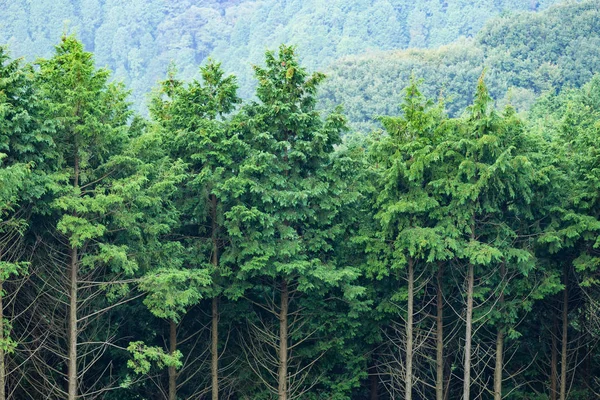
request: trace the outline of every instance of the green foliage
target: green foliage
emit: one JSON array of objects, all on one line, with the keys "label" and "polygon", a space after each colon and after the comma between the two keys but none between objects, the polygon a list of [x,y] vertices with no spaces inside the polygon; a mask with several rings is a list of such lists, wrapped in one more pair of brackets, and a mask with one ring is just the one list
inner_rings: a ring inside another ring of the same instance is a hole
[{"label": "green foliage", "polygon": [[353,127],[364,132],[371,130],[377,115],[391,115],[396,113],[396,95],[407,84],[411,75],[424,80],[422,91],[429,97],[444,97],[449,114],[457,116],[474,100],[471,89],[484,68],[488,69],[487,77],[490,92],[500,105],[513,104],[519,112],[527,111],[542,92],[552,90],[559,90],[563,87],[578,87],[588,81],[597,70],[596,46],[600,43],[596,21],[599,13],[596,2],[590,1],[566,3],[537,13],[513,13],[489,20],[480,32],[472,38],[462,39],[436,49],[419,51],[415,49],[382,51],[346,57],[328,66],[328,80],[324,86],[321,101],[323,107],[327,109],[343,103]]},{"label": "green foliage", "polygon": [[132,354],[133,359],[128,361],[127,365],[137,374],[145,374],[149,373],[152,367],[155,366],[160,369],[167,367],[174,367],[178,368],[182,366],[181,360],[183,356],[178,350],[174,353],[166,353],[161,349],[157,347],[152,347],[144,345],[143,342],[131,342],[127,349]]},{"label": "green foliage", "polygon": [[284,3],[274,0],[199,1],[185,0],[170,5],[158,0],[122,3],[118,1],[80,0],[38,1],[31,4],[24,0],[18,0],[6,5],[0,12],[2,23],[0,43],[8,43],[17,55],[30,57],[49,56],[56,40],[67,31],[77,33],[88,50],[94,51],[99,64],[108,67],[132,89],[134,102],[140,110],[145,109],[145,94],[164,73],[170,62],[174,61],[185,78],[190,79],[197,71],[196,66],[212,56],[223,61],[225,68],[239,75],[243,97],[250,98],[255,84],[249,63],[260,63],[265,48],[273,48],[283,42],[297,45],[308,68],[324,68],[344,56],[360,54],[373,50],[390,50],[411,47],[435,47],[449,43],[460,37],[475,35],[489,18],[508,11],[544,9],[560,0],[542,0],[534,3],[512,0],[474,2],[466,0],[443,2],[395,0],[363,1],[336,0],[324,3],[320,1],[291,1]]}]

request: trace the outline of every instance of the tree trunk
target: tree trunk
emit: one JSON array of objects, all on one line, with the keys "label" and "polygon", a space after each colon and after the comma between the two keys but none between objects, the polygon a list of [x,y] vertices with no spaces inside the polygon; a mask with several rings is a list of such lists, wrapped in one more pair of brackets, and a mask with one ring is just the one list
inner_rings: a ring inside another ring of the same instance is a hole
[{"label": "tree trunk", "polygon": [[413,347],[413,324],[414,302],[414,267],[413,260],[410,256],[408,259],[408,301],[407,310],[406,333],[406,364],[405,387],[405,400],[412,400],[412,381]]},{"label": "tree trunk", "polygon": [[[503,361],[503,344],[504,346],[503,324],[500,323],[497,330],[496,347],[496,354],[494,374],[494,400],[502,400],[502,383]],[[500,290],[499,304],[502,314],[504,307],[504,293],[503,295],[506,274],[504,262],[501,266],[501,274],[502,280]]]},{"label": "tree trunk", "polygon": [[218,298],[213,296],[212,303],[212,319],[211,342],[211,356],[212,358],[211,363],[212,385],[212,400],[218,400],[219,396],[219,387],[218,364],[219,357],[218,350],[218,322],[219,318],[218,305]]},{"label": "tree trunk", "polygon": [[502,329],[498,329],[497,333],[496,346],[496,355],[494,375],[494,400],[502,400],[502,382],[503,360],[503,341],[504,337],[503,334]]},{"label": "tree trunk", "polygon": [[557,400],[557,393],[558,395],[557,386],[557,380],[558,370],[557,366],[558,362],[557,346],[558,324],[558,319],[556,315],[554,315],[553,320],[553,324],[551,342],[552,347],[551,352],[551,365],[550,388],[550,400]]},{"label": "tree trunk", "polygon": [[[69,281],[70,289],[69,298],[70,302],[69,309],[69,331],[68,340],[69,344],[68,357],[68,400],[75,400],[77,396],[77,342],[78,338],[77,313],[78,287],[78,250],[75,246],[70,248],[70,274]],[[74,175],[73,186],[76,190],[79,186],[79,158],[77,144],[75,142]]]},{"label": "tree trunk", "polygon": [[470,382],[471,354],[472,330],[473,299],[474,283],[474,267],[472,263],[469,263],[468,269],[467,286],[467,299],[466,322],[465,344],[464,351],[464,370],[463,393],[463,400],[470,400]]},{"label": "tree trunk", "polygon": [[70,277],[70,295],[69,318],[69,330],[68,371],[68,400],[75,400],[77,397],[77,334],[78,329],[77,325],[77,321],[78,271],[78,252],[77,248],[73,247],[71,248]]},{"label": "tree trunk", "polygon": [[[177,374],[175,365],[168,368],[169,380],[169,386],[168,390],[169,394],[169,400],[176,400],[177,396]],[[177,350],[177,325],[175,321],[171,320],[169,321],[170,329],[170,347],[169,351],[172,356]]]},{"label": "tree trunk", "polygon": [[564,271],[564,286],[565,286],[563,294],[562,327],[562,340],[561,363],[560,397],[560,400],[566,400],[567,376],[567,360],[568,338],[568,307],[569,303],[568,290],[568,268],[565,264]]},{"label": "tree trunk", "polygon": [[288,376],[287,372],[288,344],[288,321],[289,291],[286,280],[283,280],[281,289],[280,310],[280,314],[279,318],[280,322],[279,343],[279,357],[278,380],[278,400],[287,400],[288,392],[287,382]]},{"label": "tree trunk", "polygon": [[4,340],[5,340],[4,333],[4,324],[3,317],[4,319],[3,308],[3,283],[4,282],[0,281],[0,400],[6,400],[6,395],[5,390],[6,380],[5,374],[6,372],[5,367],[5,363]]},{"label": "tree trunk", "polygon": [[370,385],[370,392],[369,399],[372,400],[377,400],[379,399],[378,392],[378,388],[379,384],[378,380],[377,371],[375,366],[375,362],[373,360],[373,363],[369,369],[370,371],[369,375]]},{"label": "tree trunk", "polygon": [[443,264],[440,264],[438,269],[437,278],[437,302],[436,306],[437,310],[436,317],[436,400],[444,400],[444,363],[443,340],[444,340],[443,333]]},{"label": "tree trunk", "polygon": [[[218,297],[215,295],[212,300],[212,318],[211,341],[211,358],[212,400],[218,400],[219,396],[219,364],[218,341],[218,324],[219,318],[218,301]],[[213,245],[212,258],[212,263],[215,269],[218,269],[219,255],[217,224],[217,199],[214,193],[211,197],[212,221],[212,241]]]}]

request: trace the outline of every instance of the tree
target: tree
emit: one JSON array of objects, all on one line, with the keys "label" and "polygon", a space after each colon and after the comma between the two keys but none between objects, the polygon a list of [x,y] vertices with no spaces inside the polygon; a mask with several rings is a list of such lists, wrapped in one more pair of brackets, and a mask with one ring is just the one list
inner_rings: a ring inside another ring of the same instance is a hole
[{"label": "tree", "polygon": [[[236,203],[226,214],[226,225],[232,239],[240,269],[238,276],[242,282],[252,283],[254,302],[265,314],[258,324],[254,326],[269,354],[254,354],[254,369],[271,392],[281,400],[296,398],[305,393],[303,370],[309,370],[317,360],[296,360],[290,355],[312,336],[309,331],[302,334],[302,310],[297,304],[304,294],[322,295],[328,288],[342,286],[357,276],[355,270],[336,264],[332,254],[332,243],[337,233],[335,218],[340,206],[331,193],[336,177],[331,175],[331,155],[344,129],[344,119],[338,114],[330,114],[324,122],[315,108],[317,87],[325,76],[318,73],[309,75],[298,63],[292,47],[281,46],[277,55],[273,52],[266,52],[266,67],[254,67],[259,84],[256,93],[259,100],[244,107],[235,120],[242,138],[248,145],[247,155],[240,167],[236,182],[232,182]],[[277,319],[275,331],[270,323],[264,321],[268,316]],[[277,383],[272,383],[271,378],[261,373],[272,373]],[[290,371],[290,362],[300,368]]]},{"label": "tree", "polygon": [[[223,229],[223,214],[229,207],[224,189],[241,156],[243,148],[237,137],[230,130],[224,116],[232,111],[239,100],[236,94],[237,84],[234,76],[225,77],[220,65],[211,61],[201,69],[202,81],[193,81],[187,86],[172,75],[162,83],[162,96],[155,97],[152,108],[154,118],[160,126],[171,157],[185,162],[187,166],[187,179],[180,185],[177,199],[180,215],[180,225],[178,229],[182,244],[191,256],[184,260],[186,267],[211,273],[213,285],[209,289],[197,287],[196,302],[202,297],[212,297],[211,344],[211,383],[212,399],[217,400],[219,395],[219,298],[223,290],[225,276],[229,274],[220,263],[221,254],[227,252],[228,240]],[[177,318],[170,323],[175,324]]]},{"label": "tree", "polygon": [[[127,283],[123,278],[134,273],[139,266],[133,250],[144,237],[161,234],[166,224],[144,218],[165,201],[164,193],[158,189],[173,186],[166,182],[156,184],[150,179],[154,169],[136,156],[139,145],[132,140],[127,122],[131,114],[125,99],[127,95],[120,84],[108,84],[109,71],[95,68],[91,53],[83,51],[83,45],[72,36],[63,36],[53,58],[40,60],[40,82],[43,98],[48,105],[46,117],[56,123],[54,138],[56,144],[55,179],[51,187],[53,194],[48,213],[41,216],[39,236],[42,248],[35,254],[35,261],[46,269],[37,276],[41,285],[54,289],[40,292],[45,302],[39,317],[45,322],[49,338],[44,344],[45,351],[35,357],[36,363],[53,365],[54,374],[36,374],[31,378],[38,393],[72,399],[94,395],[110,389],[119,378],[111,377],[105,366],[95,369],[108,347],[115,346],[113,321],[100,317],[126,301]],[[65,389],[61,388],[61,376],[68,383]],[[64,359],[67,363],[65,372],[61,371]]]},{"label": "tree", "polygon": [[[7,399],[7,354],[13,353],[18,344],[10,336],[12,325],[11,317],[5,314],[5,309],[14,300],[16,293],[6,293],[11,287],[6,285],[10,277],[26,274],[29,257],[26,253],[29,249],[23,237],[27,231],[32,209],[44,194],[49,172],[43,166],[44,160],[52,156],[52,140],[50,136],[51,125],[45,124],[42,118],[43,107],[38,96],[38,91],[32,68],[18,60],[10,60],[6,50],[0,47],[0,400]],[[10,397],[15,388],[11,387],[8,392]]]},{"label": "tree", "polygon": [[455,120],[451,132],[440,146],[446,173],[440,173],[439,178],[432,182],[440,199],[445,198],[437,212],[448,217],[443,219],[447,234],[456,240],[454,267],[466,267],[465,288],[465,339],[463,359],[463,399],[470,400],[472,357],[473,325],[486,317],[486,312],[474,315],[476,308],[475,300],[480,300],[479,309],[486,303],[485,298],[490,294],[490,288],[485,285],[487,278],[497,271],[503,262],[524,261],[531,257],[531,252],[513,239],[519,236],[504,219],[506,212],[520,213],[514,199],[527,204],[533,197],[530,181],[532,166],[528,159],[519,153],[520,130],[513,127],[519,121],[498,114],[493,108],[492,101],[485,86],[482,75],[479,80],[473,104],[464,117]]},{"label": "tree", "polygon": [[[415,340],[415,315],[420,321],[425,313],[426,301],[415,310],[415,301],[428,283],[428,279],[418,278],[426,276],[440,268],[440,264],[453,256],[453,239],[447,236],[435,212],[440,205],[430,181],[440,178],[440,155],[437,148],[441,141],[444,124],[444,116],[440,105],[434,106],[420,94],[417,83],[413,78],[406,90],[406,95],[402,107],[403,115],[399,117],[382,117],[381,121],[388,134],[375,141],[372,151],[375,165],[379,171],[375,218],[379,221],[381,228],[378,235],[383,244],[384,254],[381,258],[382,274],[396,278],[399,271],[404,270],[407,287],[402,287],[390,295],[389,304],[407,301],[404,329],[402,355],[393,355],[393,359],[405,361],[393,364],[395,369],[401,368],[404,386],[401,391],[405,399],[410,400],[420,378],[413,378],[416,370],[413,366],[416,356],[416,349],[422,348],[426,338],[418,338],[419,345]],[[443,398],[443,370],[439,370],[443,364],[443,348],[438,348],[436,354],[438,373],[436,380],[436,396]],[[438,335],[442,335],[443,322],[438,327]]]}]

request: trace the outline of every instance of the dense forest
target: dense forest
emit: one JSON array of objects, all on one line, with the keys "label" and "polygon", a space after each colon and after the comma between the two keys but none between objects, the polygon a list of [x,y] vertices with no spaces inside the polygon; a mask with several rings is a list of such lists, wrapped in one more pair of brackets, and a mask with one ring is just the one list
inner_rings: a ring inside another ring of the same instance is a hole
[{"label": "dense forest", "polygon": [[[46,10],[12,8],[11,35],[26,34],[40,58],[30,62],[12,55],[23,53],[13,38],[0,51],[0,399],[165,399],[450,400],[454,399],[579,400],[600,398],[600,74],[600,9],[595,1],[572,2],[542,10],[545,2],[494,2],[493,12],[464,14],[472,2],[438,2],[425,33],[404,22],[418,18],[401,0],[362,4],[404,11],[400,25],[412,27],[389,42],[382,23],[380,50],[357,55],[371,45],[344,53],[339,42],[325,59],[336,60],[327,75],[312,71],[318,64],[313,50],[301,58],[302,41],[264,52],[259,43],[234,33],[249,21],[214,28],[229,41],[236,36],[261,57],[253,67],[254,93],[243,95],[237,69],[193,52],[184,69],[171,68],[153,85],[147,82],[161,67],[121,82],[97,60],[110,55],[116,63],[129,59],[107,48],[134,35],[103,41],[96,31],[116,34],[115,26],[104,27],[106,9],[117,19],[135,15],[128,7],[146,10],[134,20],[145,29],[171,23],[173,29],[187,29],[181,20],[160,21],[159,15],[193,9],[188,3],[153,9],[152,2],[115,4],[82,0],[80,5],[56,2],[55,11],[98,20],[76,35],[58,34],[53,53],[36,46],[48,26],[25,19],[48,18]],[[215,24],[237,10],[267,21],[308,14],[303,24],[342,8],[349,22],[354,16],[346,2],[272,2],[267,0],[214,2]],[[311,26],[298,24],[264,36],[276,42]],[[435,46],[474,33],[438,49],[388,50],[382,47]],[[500,16],[484,24],[483,20],[506,8],[537,10]],[[139,115],[132,92],[147,98],[147,115]],[[111,64],[121,79],[133,70]],[[458,15],[437,24],[439,13]],[[143,56],[146,62],[164,62],[160,56]],[[196,33],[217,38],[199,25]],[[347,27],[368,27],[354,20]],[[133,30],[136,24],[114,23]],[[341,42],[349,37],[331,32]]]},{"label": "dense forest", "polygon": [[312,70],[326,68],[342,57],[361,54],[368,50],[392,50],[410,47],[435,47],[450,43],[461,36],[473,37],[489,18],[514,11],[543,10],[560,0],[336,0],[332,1],[304,0],[147,0],[143,1],[89,0],[14,0],[4,2],[0,8],[0,43],[9,44],[14,54],[27,56],[31,62],[37,57],[50,57],[58,37],[66,31],[76,33],[88,50],[95,53],[97,64],[113,71],[117,80],[122,80],[132,92],[131,98],[139,110],[145,110],[148,92],[165,73],[170,63],[174,63],[184,79],[196,77],[197,65],[211,56],[223,63],[224,68],[238,77],[240,98],[250,98],[254,92],[255,81],[251,65],[261,63],[265,49],[276,48],[280,43],[297,44],[303,65]]}]

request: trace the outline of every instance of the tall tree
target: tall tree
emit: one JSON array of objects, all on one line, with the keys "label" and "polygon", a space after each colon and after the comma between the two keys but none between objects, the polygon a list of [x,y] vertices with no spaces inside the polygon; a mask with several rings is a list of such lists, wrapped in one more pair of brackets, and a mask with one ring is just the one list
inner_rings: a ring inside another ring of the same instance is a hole
[{"label": "tall tree", "polygon": [[[122,85],[108,83],[109,71],[95,68],[91,53],[84,51],[82,44],[72,36],[63,36],[53,58],[38,61],[40,68],[40,82],[43,96],[48,105],[47,118],[56,122],[56,179],[52,187],[54,195],[49,214],[44,217],[39,235],[44,247],[36,256],[36,261],[48,269],[37,277],[54,290],[41,292],[47,303],[42,317],[52,338],[45,344],[45,353],[37,357],[38,362],[54,365],[55,374],[37,375],[37,390],[71,400],[93,393],[97,394],[110,389],[118,378],[110,376],[110,370],[94,368],[114,339],[112,320],[100,318],[123,302],[124,288],[122,279],[136,270],[138,266],[132,250],[141,237],[162,231],[162,225],[145,224],[144,212],[163,203],[163,196],[148,178],[153,169],[136,156],[137,147],[131,140],[128,122],[130,114]],[[68,383],[65,389],[61,387],[60,376]],[[62,370],[62,360],[66,360],[66,371]],[[88,381],[86,374],[94,375]]]},{"label": "tall tree", "polygon": [[187,179],[181,184],[178,196],[178,206],[181,214],[179,232],[183,238],[182,243],[191,255],[185,262],[188,266],[210,270],[213,284],[210,290],[203,290],[205,296],[212,297],[211,312],[211,388],[213,400],[217,400],[219,396],[219,299],[224,285],[223,278],[229,274],[220,263],[221,255],[225,252],[228,241],[223,226],[223,214],[229,207],[223,188],[237,167],[243,148],[240,141],[230,130],[224,116],[232,111],[239,100],[236,94],[237,84],[234,76],[225,76],[219,64],[211,61],[200,69],[202,81],[195,80],[186,86],[172,74],[162,85],[161,96],[154,98],[152,109],[154,118],[160,125],[172,158],[184,161],[187,166]]},{"label": "tall tree", "polygon": [[529,253],[509,239],[517,236],[511,227],[503,221],[503,211],[511,208],[516,197],[525,202],[531,201],[532,195],[530,180],[531,163],[518,150],[520,130],[511,128],[511,124],[518,123],[497,113],[484,83],[482,74],[479,80],[473,105],[469,107],[466,116],[453,121],[454,125],[446,139],[441,145],[446,174],[431,184],[437,188],[439,196],[447,198],[437,212],[446,216],[445,223],[448,235],[457,239],[455,266],[466,266],[465,287],[465,309],[464,313],[465,335],[463,358],[463,400],[469,400],[471,396],[472,343],[474,334],[473,325],[481,321],[483,317],[475,314],[476,300],[483,300],[489,290],[485,288],[486,277],[498,270],[504,258],[529,258]]},{"label": "tall tree", "polygon": [[[336,264],[332,254],[332,243],[337,233],[335,218],[340,206],[331,193],[336,177],[332,176],[331,155],[345,127],[343,118],[338,114],[331,114],[323,121],[315,108],[317,87],[325,76],[318,73],[310,75],[299,65],[293,47],[281,46],[277,55],[273,52],[266,52],[266,67],[255,67],[258,101],[247,105],[235,119],[243,139],[248,145],[248,153],[242,165],[234,187],[237,202],[226,214],[228,231],[232,235],[240,270],[238,277],[254,284],[255,304],[276,320],[276,330],[272,331],[264,320],[264,328],[260,333],[271,354],[263,354],[255,368],[259,374],[270,370],[275,378],[276,384],[268,377],[262,377],[269,390],[281,400],[295,398],[303,393],[303,370],[309,369],[317,360],[296,360],[297,370],[291,370],[291,353],[310,339],[310,331],[301,339],[303,309],[297,307],[303,295],[310,293],[322,293],[329,287],[339,286],[355,277],[355,270]],[[275,370],[270,369],[269,357],[273,357]]]},{"label": "tall tree", "polygon": [[[424,381],[415,376],[416,349],[420,347],[415,340],[416,321],[422,320],[427,302],[418,303],[415,310],[415,301],[428,283],[423,277],[437,270],[441,262],[452,257],[453,240],[445,235],[443,226],[438,224],[440,216],[434,213],[440,204],[430,182],[439,177],[440,171],[438,147],[442,139],[444,120],[441,105],[435,106],[420,93],[417,82],[413,79],[407,89],[402,108],[403,115],[399,117],[385,117],[381,120],[387,134],[375,142],[372,151],[376,168],[380,170],[376,203],[377,212],[375,218],[381,223],[380,239],[385,242],[383,248],[387,254],[383,256],[385,273],[395,279],[398,275],[398,270],[403,270],[407,285],[392,293],[389,300],[393,304],[406,300],[407,309],[404,320],[403,354],[392,357],[405,362],[396,364],[396,368],[403,367],[404,386],[403,390],[405,400],[412,400],[418,381]],[[438,365],[443,357],[443,351],[436,353]],[[427,339],[418,338],[421,343]]]},{"label": "tall tree", "polygon": [[[6,50],[0,46],[0,400],[7,399],[7,355],[13,352],[17,344],[10,338],[11,326],[11,317],[5,314],[9,301],[15,295],[8,296],[6,282],[12,276],[22,274],[26,269],[30,257],[26,254],[25,245],[22,239],[28,225],[32,207],[44,193],[48,175],[43,166],[44,160],[52,157],[52,140],[48,133],[51,127],[44,123],[42,117],[42,104],[39,98],[33,70],[19,60],[10,60]],[[8,388],[9,397],[14,388]]]}]

